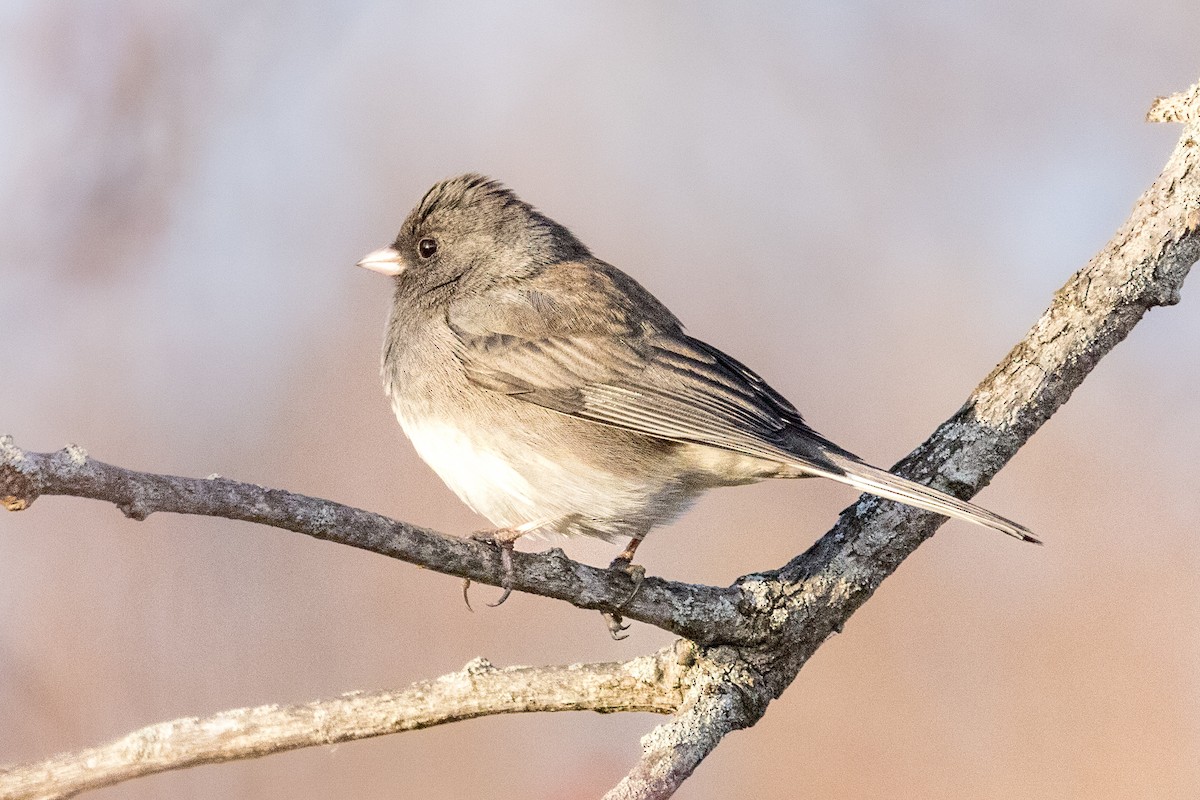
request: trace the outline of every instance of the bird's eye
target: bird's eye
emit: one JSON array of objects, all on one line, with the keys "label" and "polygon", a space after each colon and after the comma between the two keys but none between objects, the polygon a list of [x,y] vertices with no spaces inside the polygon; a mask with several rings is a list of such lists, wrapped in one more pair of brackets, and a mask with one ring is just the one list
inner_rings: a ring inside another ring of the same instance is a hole
[{"label": "bird's eye", "polygon": [[418,254],[423,259],[427,259],[431,257],[437,252],[438,244],[436,240],[432,238],[422,238],[418,244]]}]

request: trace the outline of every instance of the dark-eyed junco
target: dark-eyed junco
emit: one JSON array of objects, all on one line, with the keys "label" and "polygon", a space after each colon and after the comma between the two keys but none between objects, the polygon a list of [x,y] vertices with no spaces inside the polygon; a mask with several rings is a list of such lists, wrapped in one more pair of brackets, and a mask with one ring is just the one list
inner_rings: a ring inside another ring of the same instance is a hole
[{"label": "dark-eyed junco", "polygon": [[1025,527],[972,504],[869,465],[811,429],[794,406],[751,370],[716,348],[687,335],[677,317],[636,281],[593,255],[576,237],[493,180],[469,173],[434,185],[408,216],[393,244],[368,255],[358,265],[395,277],[395,297],[383,347],[382,378],[396,416],[419,454],[466,504],[498,526],[494,541],[508,545],[533,530],[631,541],[614,563],[629,566],[638,544],[651,529],[678,516],[705,490],[773,478],[826,477],[869,493],[995,529],[1025,541],[1038,541]]}]

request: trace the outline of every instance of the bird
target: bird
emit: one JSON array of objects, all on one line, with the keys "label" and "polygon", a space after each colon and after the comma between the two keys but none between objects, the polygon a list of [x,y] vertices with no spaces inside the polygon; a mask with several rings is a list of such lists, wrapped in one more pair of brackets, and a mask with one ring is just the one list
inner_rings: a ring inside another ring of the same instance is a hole
[{"label": "bird", "polygon": [[381,380],[398,422],[419,455],[465,504],[497,527],[480,538],[500,546],[504,567],[502,603],[512,590],[511,550],[516,539],[533,532],[629,541],[610,566],[635,573],[634,553],[649,531],[680,516],[706,490],[776,478],[824,477],[867,493],[1000,531],[1021,540],[1041,544],[1027,527],[971,503],[873,466],[815,431],[792,404],[755,372],[718,348],[689,335],[676,315],[631,276],[595,256],[576,236],[494,179],[472,172],[435,183],[409,213],[393,243],[368,254],[357,265],[394,278],[394,293],[382,349]]}]

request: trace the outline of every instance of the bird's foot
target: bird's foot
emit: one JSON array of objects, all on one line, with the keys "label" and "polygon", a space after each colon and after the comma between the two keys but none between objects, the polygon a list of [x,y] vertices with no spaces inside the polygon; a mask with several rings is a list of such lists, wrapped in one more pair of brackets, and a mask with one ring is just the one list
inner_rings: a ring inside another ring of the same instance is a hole
[{"label": "bird's foot", "polygon": [[[629,576],[633,582],[633,590],[615,607],[622,608],[632,600],[639,590],[645,577],[645,570],[643,566],[631,563],[633,556],[641,540],[634,538],[623,552],[611,561],[609,570],[620,570]],[[631,626],[624,624],[623,618],[618,611],[612,612],[601,612],[613,640],[623,640],[629,636],[623,633]]]},{"label": "bird's foot", "polygon": [[[512,556],[515,541],[533,529],[523,525],[512,528],[503,528],[492,531],[479,531],[469,535],[471,540],[495,546],[499,549],[501,561],[501,587],[504,591],[496,602],[486,604],[490,607],[496,607],[504,603],[510,596],[514,588],[514,574]],[[469,610],[473,610],[469,600],[469,591],[472,581],[468,578],[464,578],[462,587],[464,601]]]},{"label": "bird's foot", "polygon": [[616,557],[609,565],[609,570],[620,570],[629,576],[633,583],[633,587],[629,594],[616,606],[621,608],[628,604],[636,595],[644,581],[646,569],[640,565],[631,563],[620,557]]},{"label": "bird's foot", "polygon": [[619,641],[628,638],[628,634],[624,633],[631,626],[623,621],[623,617],[618,613],[602,611],[601,614],[604,619],[611,637],[615,641]]}]

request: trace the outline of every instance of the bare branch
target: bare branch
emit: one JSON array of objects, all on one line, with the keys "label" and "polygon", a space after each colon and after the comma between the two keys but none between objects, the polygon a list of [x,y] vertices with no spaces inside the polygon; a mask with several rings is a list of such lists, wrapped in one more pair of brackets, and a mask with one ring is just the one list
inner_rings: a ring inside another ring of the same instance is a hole
[{"label": "bare branch", "polygon": [[[0,438],[0,503],[10,510],[26,510],[40,495],[67,495],[112,502],[131,519],[143,520],[156,511],[201,515],[258,523],[364,549],[448,574],[499,587],[503,574],[497,548],[467,538],[452,536],[334,502],[218,477],[198,479],[139,472],[96,461],[74,444],[54,454],[24,452],[6,435]],[[735,588],[715,588],[647,577],[633,597],[633,582],[626,571],[596,568],[569,559],[560,548],[540,553],[513,552],[514,587],[518,590],[570,602],[581,608],[609,611],[662,628],[694,641],[707,642],[717,632],[724,640],[746,645],[762,641],[762,631],[756,631],[739,608],[743,595]]]},{"label": "bare branch", "polygon": [[653,730],[642,739],[643,754],[629,774],[605,795],[604,800],[653,800],[670,797],[728,732],[753,726],[767,709],[761,693],[755,688],[762,678],[735,648],[717,647],[699,651],[694,664],[687,674],[683,702],[672,719]]},{"label": "bare branch", "polygon": [[[668,798],[727,732],[754,724],[772,700],[785,690],[810,656],[945,519],[940,516],[866,496],[844,512],[835,527],[804,554],[777,570],[743,578],[726,590],[647,578],[633,600],[621,605],[631,587],[625,574],[578,565],[557,549],[541,554],[514,553],[515,588],[657,625],[703,644],[674,685],[683,686],[676,716],[643,739],[644,755],[609,798]],[[1028,334],[973,392],[965,405],[894,470],[967,499],[979,491],[1070,396],[1100,359],[1127,335],[1150,307],[1178,303],[1182,284],[1200,251],[1200,86],[1156,102],[1149,119],[1185,123],[1185,131],[1165,167],[1108,245],[1066,283]],[[496,552],[485,546],[326,501],[217,478],[200,480],[132,472],[94,461],[74,447],[55,454],[27,454],[3,437],[0,441],[0,499],[10,511],[25,508],[41,494],[66,494],[109,500],[136,520],[158,510],[219,516],[267,524],[382,553],[444,572],[497,586],[501,572]],[[310,717],[314,730],[325,723]]]},{"label": "bare branch", "polygon": [[638,711],[668,714],[674,712],[682,701],[680,654],[689,648],[678,646],[626,662],[543,667],[496,668],[483,659],[475,659],[459,671],[394,692],[354,693],[333,699],[286,707],[272,705],[228,711],[206,718],[185,718],[149,726],[106,745],[60,756],[39,763],[0,769],[0,797],[16,800],[46,800],[65,797],[150,774],[199,765],[251,758],[293,749],[344,742],[496,714],[553,711],[591,710],[599,712]]},{"label": "bare branch", "polygon": [[[1174,109],[1164,119],[1186,119],[1189,123],[1161,174],[1136,203],[1130,217],[1105,247],[1057,292],[1050,307],[951,419],[893,469],[898,473],[968,499],[981,489],[1070,396],[1100,360],[1127,335],[1150,307],[1178,303],[1183,281],[1200,254],[1200,90],[1200,83],[1187,93],[1156,102],[1156,108]],[[741,581],[744,591],[754,586],[775,606],[779,645],[756,659],[774,692],[782,692],[812,653],[866,601],[885,578],[944,522],[943,517],[865,495],[856,505],[844,511],[836,526],[808,551],[777,571]]]},{"label": "bare branch", "polygon": [[[963,408],[893,470],[965,498],[978,492],[1073,392],[1104,355],[1124,339],[1149,308],[1178,303],[1183,282],[1200,252],[1200,82],[1185,93],[1155,101],[1150,121],[1183,121],[1187,126],[1162,173],[1136,203],[1130,217],[1104,249],[1068,281],[1027,335],[974,391]],[[943,517],[866,495],[843,513],[834,528],[805,553],[780,570],[740,579],[747,611],[771,620],[771,646],[758,648],[702,648],[698,658],[737,665],[705,700],[686,700],[677,717],[644,738],[644,756],[608,798],[668,798],[726,733],[755,723],[770,701],[784,691],[810,657],[868,599],[883,580],[945,521]],[[705,671],[697,669],[691,680],[698,686]]]}]

